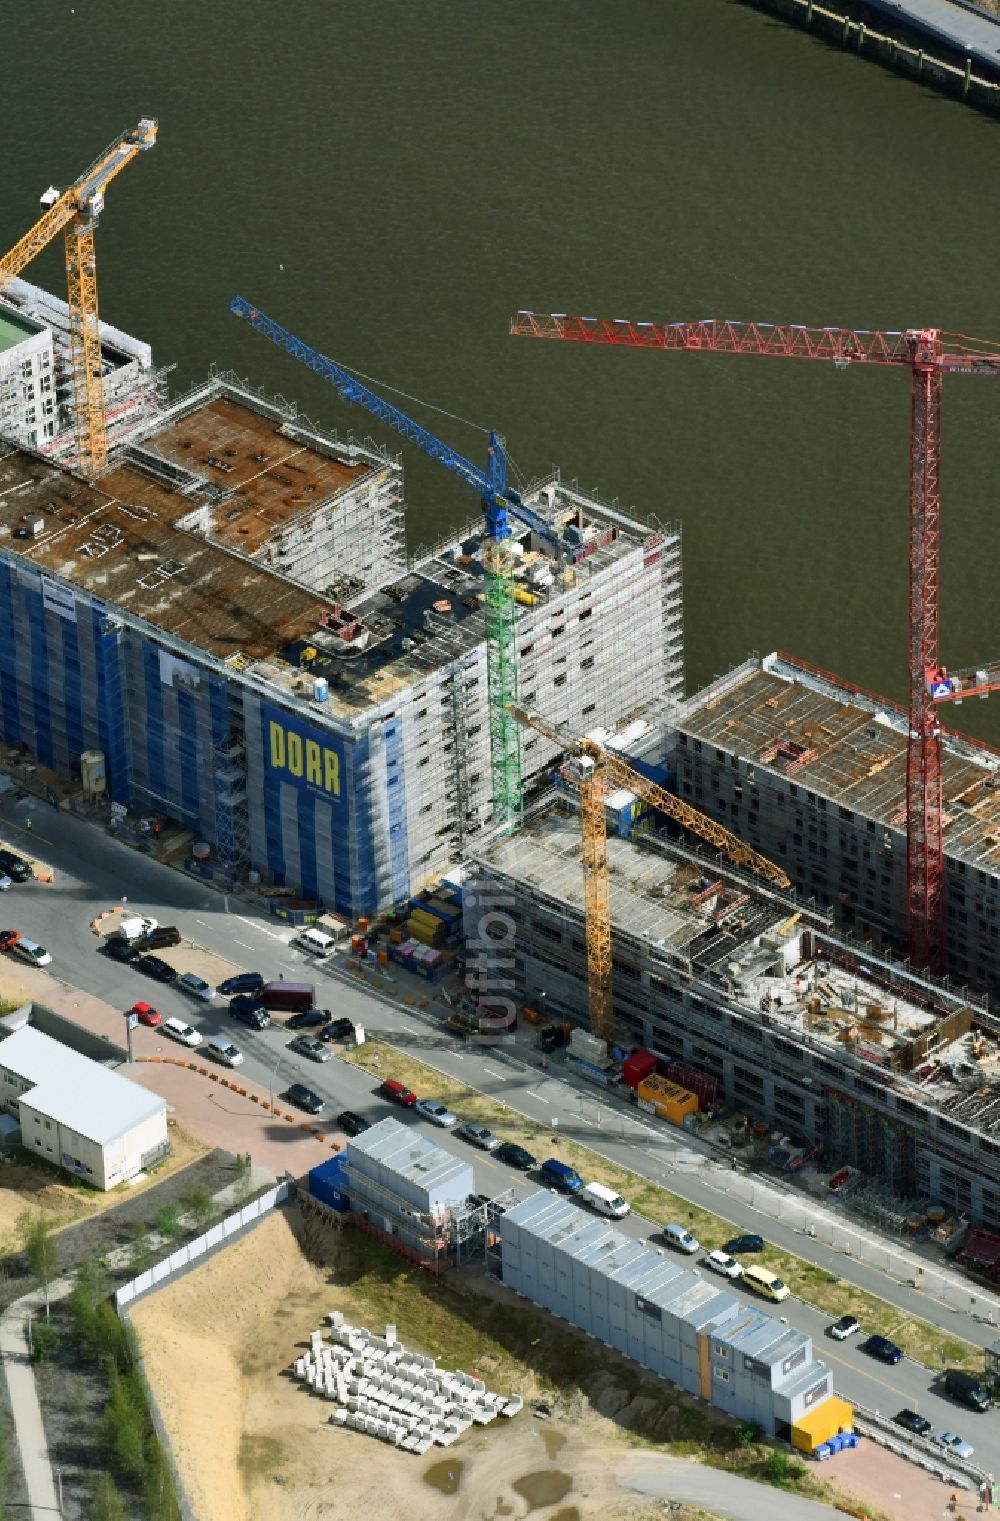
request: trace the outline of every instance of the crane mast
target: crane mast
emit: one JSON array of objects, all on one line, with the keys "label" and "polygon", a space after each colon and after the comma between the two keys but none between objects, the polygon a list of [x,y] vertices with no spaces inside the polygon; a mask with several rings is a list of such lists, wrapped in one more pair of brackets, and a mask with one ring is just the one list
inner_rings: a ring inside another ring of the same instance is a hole
[{"label": "crane mast", "polygon": [[785,890],[792,885],[785,872],[720,824],[647,778],[592,739],[578,739],[535,712],[514,705],[511,716],[575,758],[572,779],[579,792],[584,892],[585,937],[588,971],[588,1006],[592,1033],[610,1043],[614,1035],[612,995],[612,931],[607,844],[606,788],[610,785],[629,790],[691,832],[726,853],[735,864],[748,868],[772,886]]},{"label": "crane mast", "polygon": [[[940,478],[942,380],[948,374],[1000,376],[1000,345],[930,328],[887,331],[707,320],[696,322],[657,323],[518,311],[511,325],[512,335],[624,347],[752,355],[828,362],[843,370],[854,364],[901,366],[911,372],[908,640],[909,712],[906,772],[908,948],[914,965],[940,974],[944,960],[944,874],[941,737],[936,707],[962,694],[949,688],[940,659]],[[981,671],[980,696],[1000,686],[1000,670]]]},{"label": "crane mast", "polygon": [[67,286],[78,467],[85,476],[95,476],[106,466],[108,455],[100,340],[94,232],[103,208],[106,188],[136,155],[154,146],[159,124],[152,118],[142,118],[136,127],[121,133],[73,185],[61,195],[53,189],[42,200],[48,205],[43,215],[0,261],[0,293],[59,233],[63,232]]}]

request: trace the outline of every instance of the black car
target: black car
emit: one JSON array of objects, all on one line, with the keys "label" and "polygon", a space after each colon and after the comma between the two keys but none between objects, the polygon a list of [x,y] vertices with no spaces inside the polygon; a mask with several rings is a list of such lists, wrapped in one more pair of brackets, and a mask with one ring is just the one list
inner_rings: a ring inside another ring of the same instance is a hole
[{"label": "black car", "polygon": [[355,1026],[354,1021],[344,1017],[333,1020],[321,1031],[321,1038],[328,1041],[337,1042],[354,1039],[355,1033]]},{"label": "black car", "polygon": [[229,1014],[252,1029],[261,1030],[270,1026],[270,1014],[264,1005],[259,1003],[252,994],[241,994],[231,999],[229,1005]]},{"label": "black car", "polygon": [[0,853],[0,869],[14,881],[23,882],[30,880],[33,876],[33,869],[28,861],[13,852],[3,849]]},{"label": "black car", "polygon": [[752,1234],[747,1234],[732,1238],[724,1246],[723,1250],[730,1254],[761,1252],[764,1248],[764,1241],[760,1235]]},{"label": "black car", "polygon": [[894,1423],[915,1434],[922,1436],[931,1435],[933,1428],[931,1422],[914,1411],[909,1409],[902,1409],[893,1418]]},{"label": "black car", "polygon": [[177,975],[176,970],[160,958],[150,954],[140,956],[134,964],[137,970],[162,983],[168,983],[174,981]]},{"label": "black car", "polygon": [[330,1019],[330,1011],[316,1008],[311,1008],[292,1015],[287,1022],[287,1029],[296,1030],[319,1027],[327,1024]]},{"label": "black car", "polygon": [[505,1142],[495,1151],[495,1158],[520,1171],[527,1172],[537,1166],[537,1159],[521,1146],[515,1143]]},{"label": "black car", "polygon": [[370,1128],[371,1122],[355,1112],[345,1110],[338,1115],[336,1119],[337,1127],[349,1136],[355,1136]]},{"label": "black car", "polygon": [[325,1100],[302,1083],[294,1083],[288,1088],[283,1096],[286,1100],[309,1113],[315,1115],[321,1112],[325,1106]]},{"label": "black car", "polygon": [[898,1346],[886,1337],[879,1335],[872,1335],[862,1344],[863,1350],[884,1363],[891,1364],[896,1364],[902,1361],[904,1354]]},{"label": "black car", "polygon": [[244,972],[232,976],[222,981],[217,988],[218,993],[226,996],[238,994],[256,993],[263,985],[265,980],[261,973],[255,972]]},{"label": "black car", "polygon": [[141,953],[135,945],[117,935],[109,935],[99,947],[110,959],[122,963],[130,964],[137,961]]},{"label": "black car", "polygon": [[141,937],[135,943],[138,950],[142,952],[172,947],[180,944],[182,938],[178,928],[170,926],[159,926]]}]

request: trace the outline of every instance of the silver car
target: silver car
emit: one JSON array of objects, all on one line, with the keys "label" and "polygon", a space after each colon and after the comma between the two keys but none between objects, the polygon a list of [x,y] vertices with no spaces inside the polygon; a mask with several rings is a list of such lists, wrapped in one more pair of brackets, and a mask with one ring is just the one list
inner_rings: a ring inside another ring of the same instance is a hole
[{"label": "silver car", "polygon": [[214,1001],[217,995],[214,988],[203,979],[192,972],[184,972],[176,980],[175,986],[182,991],[205,1001]]},{"label": "silver car", "polygon": [[332,1054],[328,1046],[318,1039],[307,1035],[299,1035],[288,1043],[288,1049],[296,1053],[318,1062],[324,1062],[330,1060]]},{"label": "silver car", "polygon": [[973,1446],[959,1436],[949,1431],[941,1431],[935,1435],[935,1442],[947,1449],[953,1456],[965,1459],[972,1458],[974,1451]]},{"label": "silver car", "polygon": [[422,1099],[417,1102],[415,1109],[420,1115],[431,1123],[442,1128],[451,1128],[457,1124],[457,1116],[436,1100],[429,1099]]},{"label": "silver car", "polygon": [[477,1122],[465,1122],[458,1129],[456,1133],[478,1148],[488,1152],[495,1151],[502,1141],[492,1133],[485,1125]]}]

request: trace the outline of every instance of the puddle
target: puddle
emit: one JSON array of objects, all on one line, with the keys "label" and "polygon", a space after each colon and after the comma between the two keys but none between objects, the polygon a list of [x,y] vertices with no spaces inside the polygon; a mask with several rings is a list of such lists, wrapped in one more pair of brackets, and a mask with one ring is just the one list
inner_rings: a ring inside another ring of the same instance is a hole
[{"label": "puddle", "polygon": [[563,1433],[548,1428],[538,1432],[544,1444],[548,1459],[551,1461],[557,1456],[567,1439]]},{"label": "puddle", "polygon": [[556,1504],[562,1500],[572,1488],[573,1482],[569,1475],[559,1470],[543,1470],[524,1475],[513,1481],[511,1488],[527,1503],[529,1511],[539,1508]]},{"label": "puddle", "polygon": [[574,1506],[564,1507],[550,1515],[549,1521],[581,1521],[581,1516],[578,1507]]},{"label": "puddle", "polygon": [[457,1494],[461,1486],[465,1465],[463,1461],[447,1459],[433,1465],[424,1472],[423,1479],[424,1483],[444,1495],[448,1496]]}]

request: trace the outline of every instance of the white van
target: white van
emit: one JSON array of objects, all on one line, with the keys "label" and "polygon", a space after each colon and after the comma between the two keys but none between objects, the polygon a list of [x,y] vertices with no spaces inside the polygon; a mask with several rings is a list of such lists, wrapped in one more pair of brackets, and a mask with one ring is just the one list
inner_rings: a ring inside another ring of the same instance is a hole
[{"label": "white van", "polygon": [[129,942],[142,938],[158,927],[158,922],[155,918],[137,915],[128,917],[122,920],[118,928],[118,935],[123,939]]},{"label": "white van", "polygon": [[627,1202],[612,1189],[598,1183],[587,1183],[578,1196],[580,1200],[598,1213],[611,1218],[619,1219],[625,1217],[629,1212],[630,1208]]},{"label": "white van", "polygon": [[304,930],[291,941],[292,945],[318,957],[326,957],[333,953],[336,948],[336,941],[334,937],[311,927]]},{"label": "white van", "polygon": [[207,1054],[224,1065],[233,1068],[242,1064],[244,1060],[243,1053],[223,1035],[210,1038],[206,1046]]},{"label": "white van", "polygon": [[673,1222],[663,1225],[663,1236],[667,1244],[689,1255],[696,1253],[700,1250],[700,1243],[688,1230],[678,1223]]},{"label": "white van", "polygon": [[189,1047],[196,1047],[202,1045],[202,1037],[198,1032],[178,1018],[172,1016],[164,1021],[161,1028],[163,1034]]}]

